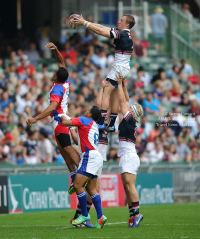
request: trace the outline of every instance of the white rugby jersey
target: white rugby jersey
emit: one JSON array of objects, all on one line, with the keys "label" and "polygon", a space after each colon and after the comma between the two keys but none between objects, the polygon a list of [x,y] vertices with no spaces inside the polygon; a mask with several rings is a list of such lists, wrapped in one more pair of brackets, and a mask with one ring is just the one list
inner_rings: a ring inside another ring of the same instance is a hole
[{"label": "white rugby jersey", "polygon": [[133,45],[132,38],[130,34],[130,29],[125,29],[121,31],[116,28],[112,28],[110,32],[110,38],[114,38],[114,51],[115,55],[114,60],[114,65],[119,65],[124,67],[125,68],[130,69],[130,60],[133,50]]}]

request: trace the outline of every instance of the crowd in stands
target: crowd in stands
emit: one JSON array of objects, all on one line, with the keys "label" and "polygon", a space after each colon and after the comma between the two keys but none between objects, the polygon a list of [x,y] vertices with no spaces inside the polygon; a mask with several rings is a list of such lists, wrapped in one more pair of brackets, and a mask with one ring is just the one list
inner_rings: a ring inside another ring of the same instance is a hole
[{"label": "crowd in stands", "polygon": [[[143,42],[132,34],[135,46],[131,62],[131,68],[127,80],[127,86],[130,98],[130,103],[140,103],[144,109],[144,115],[138,125],[138,134],[136,142],[136,149],[143,163],[155,163],[163,161],[174,162],[200,162],[200,92],[194,89],[199,85],[194,85],[188,80],[194,74],[192,66],[184,59],[179,62],[174,62],[173,68],[166,70],[161,67],[154,73],[147,71],[140,63],[139,59],[148,57],[148,50]],[[39,121],[32,128],[27,127],[26,120],[41,113],[48,105],[48,95],[53,84],[52,77],[57,66],[53,53],[50,60],[44,60],[42,49],[37,41],[32,41],[28,38],[9,40],[4,37],[1,39],[0,56],[0,162],[4,163],[23,164],[52,163],[52,162],[65,163],[57,147],[49,117]],[[101,80],[105,78],[114,60],[114,53],[110,42],[100,42],[97,37],[86,30],[85,35],[82,36],[76,32],[63,44],[58,45],[66,64],[69,75],[70,84],[69,111],[70,117],[77,117],[81,115],[94,103]],[[110,135],[108,157],[108,161],[115,161],[119,159],[117,155],[118,141],[117,130],[121,117],[120,112],[116,124],[116,132]]]}]

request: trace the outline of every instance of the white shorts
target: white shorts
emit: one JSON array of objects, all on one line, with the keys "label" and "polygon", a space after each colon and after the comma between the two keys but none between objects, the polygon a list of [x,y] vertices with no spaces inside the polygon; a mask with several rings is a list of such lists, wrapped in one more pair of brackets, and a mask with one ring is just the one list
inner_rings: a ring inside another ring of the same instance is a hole
[{"label": "white shorts", "polygon": [[82,154],[80,164],[79,162],[78,172],[79,174],[79,172],[84,175],[88,176],[88,174],[91,174],[98,177],[101,175],[103,164],[103,159],[100,153],[96,150],[90,150],[89,153],[86,152]]},{"label": "white shorts", "polygon": [[98,150],[101,155],[103,159],[103,161],[107,161],[107,151],[108,145],[100,144],[98,144]]},{"label": "white shorts", "polygon": [[118,74],[120,74],[124,77],[123,78],[127,77],[127,76],[129,73],[129,69],[126,68],[122,66],[118,65],[113,65],[111,69],[106,78],[112,79],[113,80],[117,80],[115,79]]},{"label": "white shorts", "polygon": [[135,153],[129,153],[127,154],[126,154],[121,157],[120,156],[119,169],[119,173],[121,174],[126,173],[135,174],[136,176],[139,167],[140,165],[140,160],[139,156]]}]

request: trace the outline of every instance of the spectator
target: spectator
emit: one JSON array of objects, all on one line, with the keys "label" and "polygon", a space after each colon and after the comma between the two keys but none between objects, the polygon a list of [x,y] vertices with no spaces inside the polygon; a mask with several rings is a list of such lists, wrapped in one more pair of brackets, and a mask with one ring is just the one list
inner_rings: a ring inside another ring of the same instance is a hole
[{"label": "spectator", "polygon": [[133,40],[134,44],[134,48],[133,55],[135,58],[146,57],[147,57],[147,51],[146,49],[142,44],[139,38],[137,38]]},{"label": "spectator", "polygon": [[148,138],[148,142],[152,142],[153,141],[155,137],[159,136],[161,132],[161,128],[160,123],[155,123],[155,127],[150,133]]},{"label": "spectator", "polygon": [[155,88],[153,92],[155,94],[156,94],[159,99],[162,99],[163,93],[162,94],[163,90],[163,83],[161,81],[157,81],[155,84]]},{"label": "spectator", "polygon": [[145,147],[143,142],[142,141],[142,135],[140,134],[138,134],[136,138],[136,142],[135,145],[137,153],[139,156],[139,158],[144,151],[145,151]]},{"label": "spectator", "polygon": [[144,72],[144,68],[141,66],[139,67],[138,67],[137,71],[137,75],[134,75],[133,79],[134,81],[134,87],[144,88],[144,86],[148,86],[150,82],[150,78],[148,74],[149,73]]},{"label": "spectator", "polygon": [[153,94],[152,93],[148,93],[147,97],[148,98],[144,100],[143,103],[143,107],[145,112],[151,114],[157,115],[161,115],[162,113],[162,108],[160,100],[159,100],[155,98],[153,98]]},{"label": "spectator", "polygon": [[38,52],[36,48],[36,44],[33,42],[30,43],[30,47],[29,51],[26,52],[28,53],[26,53],[30,62],[30,64],[35,65],[37,64],[40,59],[39,53]]},{"label": "spectator", "polygon": [[48,136],[47,133],[43,130],[41,130],[39,134],[39,140],[40,140],[38,144],[38,150],[39,158],[39,162],[46,163],[52,163],[52,145],[49,139],[48,140]]},{"label": "spectator", "polygon": [[171,69],[166,72],[166,76],[170,79],[174,79],[177,80],[181,79],[181,72],[178,66],[179,65],[175,65],[171,68],[173,69]]},{"label": "spectator", "polygon": [[28,134],[28,138],[24,145],[23,156],[25,163],[28,164],[34,165],[38,163],[38,152],[36,138],[36,133],[34,131],[30,131]]},{"label": "spectator", "polygon": [[194,101],[191,101],[191,108],[189,109],[189,113],[194,116],[195,115],[200,115],[200,106],[199,108],[198,103],[196,100],[192,100]]},{"label": "spectator", "polygon": [[181,95],[181,100],[180,105],[185,106],[189,106],[190,105],[189,98],[188,94],[185,92]]},{"label": "spectator", "polygon": [[176,150],[176,148],[175,144],[170,144],[169,149],[169,154],[170,162],[176,163],[181,160],[180,159],[180,158]]},{"label": "spectator", "polygon": [[94,81],[95,77],[94,78],[94,73],[90,72],[89,71],[89,66],[88,64],[84,64],[83,71],[79,73],[79,77],[81,80],[83,85],[89,85],[87,84],[91,81]]},{"label": "spectator", "polygon": [[187,61],[183,59],[181,61],[181,65],[179,65],[180,70],[182,73],[184,79],[185,79],[189,78],[187,77],[194,74],[192,66],[185,62]]},{"label": "spectator", "polygon": [[162,148],[162,144],[161,143],[157,141],[155,144],[155,149],[152,150],[149,154],[149,162],[152,163],[156,163],[162,161],[162,160],[164,156],[164,152]]},{"label": "spectator", "polygon": [[10,149],[9,156],[10,154],[9,160],[14,163],[16,163],[16,144],[12,142],[10,144]]},{"label": "spectator", "polygon": [[16,154],[16,164],[24,164],[24,159],[22,155],[22,150],[21,149],[17,149]]},{"label": "spectator", "polygon": [[8,93],[6,92],[5,91],[2,95],[0,102],[0,110],[3,111],[5,107],[7,107],[8,106],[11,101],[12,103],[12,99],[10,98],[9,97]]},{"label": "spectator", "polygon": [[200,160],[200,148],[195,144],[192,148],[192,161],[195,162],[199,162]]},{"label": "spectator", "polygon": [[175,136],[178,136],[180,133],[182,129],[182,128],[178,122],[174,120],[173,119],[173,114],[169,113],[168,116],[168,122],[167,124],[168,128],[169,128],[173,131]]},{"label": "spectator", "polygon": [[163,9],[159,6],[157,6],[155,10],[155,13],[151,15],[150,20],[152,27],[152,29],[154,37],[154,43],[155,49],[162,51],[164,50],[164,42],[165,30],[168,26],[168,21],[166,17],[163,13]]},{"label": "spectator", "polygon": [[184,4],[183,3],[182,8],[183,13],[187,15],[189,19],[190,17],[191,21],[193,17],[190,11],[190,6],[188,4]]},{"label": "spectator", "polygon": [[142,123],[138,123],[138,133],[142,134],[142,139],[146,141],[146,139],[147,139],[149,135],[152,130],[152,126],[147,120],[147,116],[143,116],[141,122]]},{"label": "spectator", "polygon": [[187,127],[182,128],[181,137],[182,135],[182,142],[189,146],[190,148],[190,144],[194,142],[195,140],[192,136],[190,131],[190,127],[189,126],[185,126]]},{"label": "spectator", "polygon": [[177,136],[177,139],[176,150],[180,158],[180,160],[186,160],[186,162],[191,162],[191,158],[192,160],[191,155],[192,157],[191,152],[188,146],[182,142],[182,138],[179,134],[179,136]]},{"label": "spectator", "polygon": [[174,79],[172,79],[172,89],[170,90],[171,94],[172,98],[171,96],[171,101],[176,102],[177,102],[177,103],[181,101],[181,98],[180,97],[182,93],[182,87],[180,86],[178,81]]},{"label": "spectator", "polygon": [[160,68],[159,67],[158,72],[157,74],[153,76],[151,83],[154,84],[158,83],[157,82],[157,81],[161,81],[163,85],[162,84],[163,92],[166,91],[170,90],[172,88],[172,84],[171,80],[167,79],[166,76],[165,70],[162,68]]}]

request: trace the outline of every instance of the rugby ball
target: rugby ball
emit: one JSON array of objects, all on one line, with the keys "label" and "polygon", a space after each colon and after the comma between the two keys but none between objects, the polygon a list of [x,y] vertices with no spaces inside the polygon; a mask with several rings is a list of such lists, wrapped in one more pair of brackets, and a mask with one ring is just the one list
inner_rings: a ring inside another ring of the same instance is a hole
[{"label": "rugby ball", "polygon": [[73,29],[78,29],[79,25],[73,23],[74,19],[76,18],[80,18],[80,15],[76,14],[72,14],[69,18],[69,26]]}]

